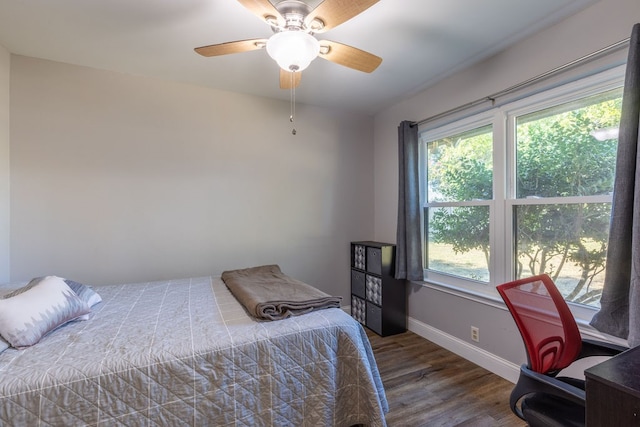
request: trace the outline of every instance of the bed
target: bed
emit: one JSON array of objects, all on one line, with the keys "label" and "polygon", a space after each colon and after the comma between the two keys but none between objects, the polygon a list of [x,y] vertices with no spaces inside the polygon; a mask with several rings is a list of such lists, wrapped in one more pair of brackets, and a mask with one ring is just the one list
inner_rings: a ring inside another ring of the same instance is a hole
[{"label": "bed", "polygon": [[341,309],[331,308],[276,321],[261,321],[249,316],[220,278],[203,277],[182,280],[94,287],[103,301],[94,306],[88,320],[70,322],[42,338],[37,344],[21,350],[10,348],[0,354],[0,425],[33,426],[120,426],[207,426],[320,426],[385,425],[384,414],[388,409],[383,387],[369,342],[362,327]]}]

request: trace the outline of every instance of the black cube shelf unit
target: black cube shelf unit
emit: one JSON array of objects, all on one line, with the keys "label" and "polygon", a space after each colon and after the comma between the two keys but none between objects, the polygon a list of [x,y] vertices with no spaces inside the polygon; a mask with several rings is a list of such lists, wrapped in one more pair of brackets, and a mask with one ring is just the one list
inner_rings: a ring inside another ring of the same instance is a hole
[{"label": "black cube shelf unit", "polygon": [[356,320],[381,336],[386,336],[406,332],[406,299],[406,281],[394,279],[395,267],[395,245],[391,244],[371,241],[351,242],[351,313]]}]

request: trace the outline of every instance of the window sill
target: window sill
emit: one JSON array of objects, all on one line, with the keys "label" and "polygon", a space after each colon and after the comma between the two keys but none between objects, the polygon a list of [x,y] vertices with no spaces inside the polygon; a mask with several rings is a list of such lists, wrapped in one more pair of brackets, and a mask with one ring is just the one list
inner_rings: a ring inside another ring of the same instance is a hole
[{"label": "window sill", "polygon": [[411,284],[427,288],[476,302],[489,306],[507,311],[507,308],[496,292],[496,294],[492,295],[483,292],[470,290],[470,289],[435,281],[430,279],[431,280],[419,281],[410,281]]},{"label": "window sill", "polygon": [[[458,287],[451,285],[437,282],[432,280],[426,281],[410,281],[411,285],[423,287],[465,299],[505,311],[509,311],[497,292],[495,296],[480,292],[475,292],[466,288]],[[623,339],[598,331],[589,324],[591,316],[596,313],[594,309],[588,319],[584,318],[580,318],[574,315],[575,320],[582,335],[586,338],[607,342],[614,344],[628,347],[627,339]],[[587,308],[581,307],[583,311]]]}]

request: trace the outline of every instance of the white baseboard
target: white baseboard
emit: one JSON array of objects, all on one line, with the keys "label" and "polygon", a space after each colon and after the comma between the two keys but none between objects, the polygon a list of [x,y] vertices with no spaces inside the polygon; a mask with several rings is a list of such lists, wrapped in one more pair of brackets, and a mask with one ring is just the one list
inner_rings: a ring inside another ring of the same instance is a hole
[{"label": "white baseboard", "polygon": [[[515,384],[518,378],[520,369],[519,365],[508,361],[493,354],[485,350],[472,345],[467,342],[410,317],[408,317],[408,329],[412,332],[466,359]],[[346,312],[350,314],[351,310],[351,306],[343,306],[342,309]]]},{"label": "white baseboard", "polygon": [[478,347],[417,320],[410,317],[408,319],[408,329],[420,336],[470,361],[515,384],[519,375],[519,366]]}]

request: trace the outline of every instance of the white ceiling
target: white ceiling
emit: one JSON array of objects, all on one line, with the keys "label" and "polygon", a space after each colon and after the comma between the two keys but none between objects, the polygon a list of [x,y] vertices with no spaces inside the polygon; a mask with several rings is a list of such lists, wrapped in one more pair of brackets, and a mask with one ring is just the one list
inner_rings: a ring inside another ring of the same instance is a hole
[{"label": "white ceiling", "polygon": [[[192,51],[195,47],[243,39],[268,37],[272,34],[269,27],[235,0],[0,0],[0,43],[12,53],[125,73],[154,77],[278,99],[289,100],[289,91],[279,89],[277,64],[262,50],[220,57],[205,58]],[[297,102],[329,107],[339,107],[373,114],[422,89],[448,75],[487,57],[533,33],[593,4],[595,0],[382,0],[363,13],[318,37],[343,43],[368,51],[383,58],[381,66],[371,74],[355,71],[318,58],[303,73],[301,85],[296,91]],[[305,0],[311,4],[318,4],[320,0]]]}]

